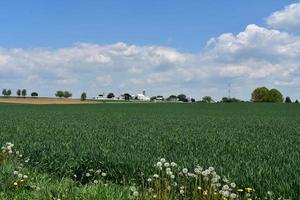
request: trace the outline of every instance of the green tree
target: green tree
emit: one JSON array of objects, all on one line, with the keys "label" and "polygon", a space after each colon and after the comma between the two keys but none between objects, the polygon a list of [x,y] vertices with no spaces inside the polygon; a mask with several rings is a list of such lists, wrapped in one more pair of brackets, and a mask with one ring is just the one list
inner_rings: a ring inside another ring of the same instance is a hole
[{"label": "green tree", "polygon": [[107,99],[108,97],[110,99],[115,97],[116,96],[112,93],[110,93],[107,95]]},{"label": "green tree", "polygon": [[22,89],[21,94],[24,98],[27,94],[27,90],[26,89]]},{"label": "green tree", "polygon": [[31,95],[31,97],[38,97],[38,93],[36,92],[32,92]]},{"label": "green tree", "polygon": [[274,89],[271,89],[268,93],[267,102],[272,102],[276,103],[283,102],[284,99],[283,96],[279,90],[272,88]]},{"label": "green tree", "polygon": [[21,95],[21,90],[19,88],[16,93],[19,98]]},{"label": "green tree", "polygon": [[66,98],[72,97],[72,93],[71,93],[68,91],[64,91],[63,93],[63,97]]},{"label": "green tree", "polygon": [[10,96],[12,93],[10,89],[8,89],[6,95],[6,96]]},{"label": "green tree", "polygon": [[299,103],[298,99],[297,101],[296,99],[295,103]]},{"label": "green tree", "polygon": [[132,97],[129,93],[125,93],[124,95],[124,99],[127,100],[131,100],[132,98]]},{"label": "green tree", "polygon": [[87,97],[87,95],[84,91],[81,95],[81,101],[85,101]]},{"label": "green tree", "polygon": [[186,95],[185,94],[181,94],[176,97],[180,100],[178,101],[186,102],[187,100]]},{"label": "green tree", "polygon": [[251,100],[254,102],[264,102],[268,101],[268,95],[269,91],[268,88],[264,87],[258,87],[260,88],[256,88],[252,93],[251,96],[252,96]]},{"label": "green tree", "polygon": [[5,89],[2,90],[2,95],[5,96],[7,95],[7,90]]},{"label": "green tree", "polygon": [[202,98],[202,102],[207,103],[212,103],[213,101],[212,97],[208,96],[206,96]]},{"label": "green tree", "polygon": [[286,97],[285,102],[286,103],[292,103],[291,98],[290,97]]},{"label": "green tree", "polygon": [[60,90],[56,92],[55,95],[57,97],[62,98],[64,96],[64,92]]}]

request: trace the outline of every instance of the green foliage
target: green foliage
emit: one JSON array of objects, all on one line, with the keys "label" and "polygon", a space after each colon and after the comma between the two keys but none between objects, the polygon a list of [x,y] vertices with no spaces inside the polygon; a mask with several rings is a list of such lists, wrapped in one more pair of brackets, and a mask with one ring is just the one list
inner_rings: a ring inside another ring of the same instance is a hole
[{"label": "green foliage", "polygon": [[258,87],[260,88],[256,88],[252,93],[251,96],[252,96],[251,100],[254,102],[267,102],[268,100],[268,95],[269,91],[268,88],[264,87]]},{"label": "green foliage", "polygon": [[110,93],[107,95],[107,99],[108,97],[110,99],[115,97],[116,96],[112,93]]},{"label": "green foliage", "polygon": [[6,95],[6,96],[10,96],[12,93],[10,89],[8,89]]},{"label": "green foliage", "polygon": [[212,97],[208,96],[206,96],[202,98],[202,102],[207,103],[212,103],[213,101]]},{"label": "green foliage", "polygon": [[279,90],[275,89],[268,90],[268,88],[264,87],[259,87],[261,88],[256,88],[252,93],[252,99],[250,99],[254,102],[269,102],[278,103],[283,102],[283,96],[280,92]]},{"label": "green foliage", "polygon": [[19,98],[21,95],[21,89],[18,89],[16,93]]},{"label": "green foliage", "polygon": [[187,102],[187,98],[185,94],[180,94],[176,97],[180,100],[178,101]]},{"label": "green foliage", "polygon": [[2,91],[2,95],[5,96],[7,95],[7,89],[3,89]]},{"label": "green foliage", "polygon": [[176,95],[171,95],[165,100],[170,101],[177,101],[178,99]]},{"label": "green foliage", "polygon": [[85,93],[84,91],[81,95],[81,101],[85,101],[87,97],[86,91]]},{"label": "green foliage", "polygon": [[2,95],[6,96],[10,96],[12,92],[11,91],[10,89],[3,89],[2,91]]},{"label": "green foliage", "polygon": [[295,103],[299,103],[298,99],[297,101],[296,99]]},{"label": "green foliage", "polygon": [[292,103],[292,99],[291,101],[290,97],[286,97],[285,102],[286,103]]},{"label": "green foliage", "polygon": [[22,89],[21,94],[24,98],[27,94],[27,90],[26,89]]},{"label": "green foliage", "polygon": [[68,91],[64,91],[63,93],[63,97],[66,98],[72,97],[72,93],[71,93]]},{"label": "green foliage", "polygon": [[280,103],[282,103],[284,99],[283,100],[283,95],[276,89],[272,89],[268,92],[267,101],[267,102]]},{"label": "green foliage", "polygon": [[38,97],[38,93],[36,92],[32,92],[31,95],[31,97]]},{"label": "green foliage", "polygon": [[80,174],[91,168],[96,169],[100,167],[108,172],[108,179],[117,183],[127,184],[143,172],[146,177],[154,173],[153,164],[162,156],[171,161],[177,161],[178,165],[187,167],[191,169],[198,163],[205,167],[214,166],[219,174],[229,176],[230,180],[241,186],[250,186],[255,188],[257,194],[263,196],[266,191],[272,191],[276,194],[281,194],[292,199],[300,199],[300,169],[299,120],[300,111],[297,104],[252,104],[248,103],[238,104],[130,104],[58,105],[28,105],[0,104],[0,145],[11,140],[24,154],[32,159],[28,167],[37,169],[41,173],[48,173],[58,177],[65,177],[72,178],[75,173]]},{"label": "green foliage", "polygon": [[223,97],[221,101],[223,103],[238,103],[243,101],[240,100],[235,98]]},{"label": "green foliage", "polygon": [[56,92],[55,95],[55,96],[60,98],[64,97],[64,92],[60,90]]}]

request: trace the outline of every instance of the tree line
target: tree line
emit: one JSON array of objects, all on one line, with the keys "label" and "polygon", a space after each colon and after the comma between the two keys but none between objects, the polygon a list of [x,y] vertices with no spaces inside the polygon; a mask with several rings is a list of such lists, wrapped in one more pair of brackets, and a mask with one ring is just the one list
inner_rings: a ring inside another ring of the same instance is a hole
[{"label": "tree line", "polygon": [[[25,89],[18,89],[16,92],[16,96],[19,97],[26,97],[27,95],[27,90]],[[12,93],[11,89],[3,89],[2,91],[2,95],[6,97],[8,97],[12,95]],[[32,92],[31,95],[31,97],[38,97],[38,93],[36,92]]]},{"label": "tree line", "polygon": [[[254,103],[263,102],[281,103],[283,102],[288,103],[292,103],[291,97],[285,97],[285,100],[282,94],[279,90],[274,88],[269,90],[267,87],[263,86],[264,87],[259,87],[253,90],[251,94],[251,102],[256,102]],[[155,101],[157,100],[164,101],[168,101],[173,102],[171,101],[190,102],[196,102],[195,98],[189,98],[184,94],[177,95],[171,95],[165,99],[163,96],[155,96],[150,98],[151,101]],[[55,94],[56,97],[61,98],[68,98],[72,97],[72,92],[59,90]],[[224,97],[219,101],[216,102],[227,103],[244,102],[244,101],[236,98],[228,97]],[[17,97],[27,97],[27,89],[19,89],[15,92]],[[211,96],[204,96],[202,100],[196,101],[202,103],[215,103]],[[8,97],[12,95],[11,89],[2,89],[2,96]],[[132,100],[133,98],[128,92],[123,94],[125,100]],[[86,92],[83,92],[80,99],[83,101],[87,99],[87,95]],[[114,93],[108,93],[107,98],[111,99],[115,97]],[[38,92],[32,92],[30,97],[38,97]],[[294,103],[300,103],[296,99]]]}]

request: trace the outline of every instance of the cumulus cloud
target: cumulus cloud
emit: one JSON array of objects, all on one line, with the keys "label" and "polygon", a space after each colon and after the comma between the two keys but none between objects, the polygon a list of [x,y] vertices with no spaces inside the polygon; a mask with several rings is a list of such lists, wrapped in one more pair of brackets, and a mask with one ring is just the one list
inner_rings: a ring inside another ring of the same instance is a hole
[{"label": "cumulus cloud", "polygon": [[[291,95],[297,96],[295,88],[300,88],[299,78],[300,74],[300,37],[283,31],[250,24],[244,30],[237,34],[225,33],[215,38],[211,38],[207,43],[205,50],[199,53],[185,53],[172,48],[152,45],[140,46],[127,44],[122,42],[108,45],[103,45],[88,43],[78,43],[66,48],[51,49],[39,48],[41,49],[0,48],[0,83],[5,87],[18,87],[28,86],[34,89],[38,87],[45,90],[45,95],[51,95],[55,89],[70,89],[74,94],[87,90],[90,95],[94,95],[100,92],[138,92],[145,89],[154,95],[158,93],[165,95],[176,93],[186,92],[190,95],[198,97],[214,93],[217,98],[227,95],[227,86],[230,82],[234,87],[231,92],[240,98],[248,99],[252,89],[261,85],[281,87]],[[293,4],[280,11],[273,14],[268,20],[274,19],[286,12],[296,9],[298,4]],[[300,17],[297,17],[299,23]]]},{"label": "cumulus cloud", "polygon": [[300,31],[300,3],[295,3],[285,7],[283,10],[277,11],[270,15],[266,20],[267,24],[274,28],[287,30],[294,31]]}]

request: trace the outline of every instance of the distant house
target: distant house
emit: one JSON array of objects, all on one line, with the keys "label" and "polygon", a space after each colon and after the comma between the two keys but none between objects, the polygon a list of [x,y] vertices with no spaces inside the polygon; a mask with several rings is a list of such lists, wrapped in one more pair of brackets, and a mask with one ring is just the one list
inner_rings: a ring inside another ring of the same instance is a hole
[{"label": "distant house", "polygon": [[143,94],[137,94],[135,97],[136,100],[145,101],[150,101],[150,97],[147,96]]},{"label": "distant house", "polygon": [[151,101],[157,102],[161,102],[164,101],[164,97],[159,95],[160,96],[157,96],[151,97]]}]

